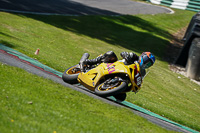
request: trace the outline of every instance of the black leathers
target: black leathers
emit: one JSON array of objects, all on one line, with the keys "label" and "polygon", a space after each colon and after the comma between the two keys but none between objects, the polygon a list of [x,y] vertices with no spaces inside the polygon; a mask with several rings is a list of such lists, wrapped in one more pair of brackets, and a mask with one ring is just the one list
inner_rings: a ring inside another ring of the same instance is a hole
[{"label": "black leathers", "polygon": [[[92,65],[93,65],[104,62],[105,63],[112,63],[118,60],[117,56],[116,55],[113,51],[109,51],[107,52],[103,55],[101,55],[94,59],[86,59],[83,63],[82,65],[87,65],[85,64]],[[139,55],[138,57],[135,53],[131,52],[124,52],[120,53],[120,54],[123,59],[125,59],[125,60],[124,64],[129,65],[129,64],[133,64],[134,62],[139,60]],[[140,69],[142,77],[143,77],[147,74],[146,73],[145,69],[142,68]]]},{"label": "black leathers", "polygon": [[[101,55],[94,59],[87,59],[85,60],[85,64],[92,65],[103,62],[106,63],[112,63],[118,60],[117,56],[116,55],[113,51],[109,51],[107,52],[103,55]],[[131,64],[135,62],[133,61],[137,61],[139,59],[139,55],[138,57],[135,53],[129,52],[131,53],[125,52],[123,52],[120,54],[123,59],[125,59],[126,63],[127,64]]]},{"label": "black leathers", "polygon": [[111,63],[117,61],[118,59],[116,55],[113,51],[109,51],[105,53],[106,54],[101,55],[96,58],[92,59],[86,59],[85,63],[89,65],[92,65],[103,62],[107,63]]}]

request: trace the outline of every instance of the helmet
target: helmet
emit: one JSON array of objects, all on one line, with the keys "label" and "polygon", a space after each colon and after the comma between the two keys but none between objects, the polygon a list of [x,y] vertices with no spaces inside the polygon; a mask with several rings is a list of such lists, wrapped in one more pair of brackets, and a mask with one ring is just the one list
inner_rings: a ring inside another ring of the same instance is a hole
[{"label": "helmet", "polygon": [[155,56],[150,52],[143,52],[139,57],[139,63],[142,68],[146,69],[153,65],[155,61]]}]

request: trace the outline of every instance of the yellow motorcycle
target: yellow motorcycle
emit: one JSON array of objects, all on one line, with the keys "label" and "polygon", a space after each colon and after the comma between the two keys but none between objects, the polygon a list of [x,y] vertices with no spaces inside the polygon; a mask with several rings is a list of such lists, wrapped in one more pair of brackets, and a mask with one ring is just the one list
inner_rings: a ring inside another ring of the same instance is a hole
[{"label": "yellow motorcycle", "polygon": [[[66,82],[72,84],[79,83],[88,89],[92,90],[93,91],[98,95],[104,97],[113,96],[117,99],[123,101],[125,100],[126,96],[126,92],[128,92],[132,91],[136,93],[137,92],[141,89],[142,79],[142,77],[140,71],[140,67],[138,63],[136,61],[135,63],[130,65],[125,65],[123,62],[119,61],[115,61],[117,62],[109,63],[103,63],[96,65],[88,66],[90,65],[82,66],[78,64],[67,69],[65,71],[62,76],[62,79]],[[89,58],[89,54],[88,56],[86,52],[82,57],[80,61],[80,62],[85,60],[85,59]],[[85,71],[81,71],[81,67],[83,67]]]}]

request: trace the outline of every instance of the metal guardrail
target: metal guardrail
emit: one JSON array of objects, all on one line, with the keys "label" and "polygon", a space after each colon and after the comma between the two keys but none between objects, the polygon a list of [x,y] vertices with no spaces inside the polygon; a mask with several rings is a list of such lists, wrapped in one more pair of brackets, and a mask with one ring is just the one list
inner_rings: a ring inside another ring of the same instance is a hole
[{"label": "metal guardrail", "polygon": [[167,6],[173,8],[181,9],[186,10],[194,11],[196,12],[200,11],[200,0],[146,0],[154,4],[157,4]]}]

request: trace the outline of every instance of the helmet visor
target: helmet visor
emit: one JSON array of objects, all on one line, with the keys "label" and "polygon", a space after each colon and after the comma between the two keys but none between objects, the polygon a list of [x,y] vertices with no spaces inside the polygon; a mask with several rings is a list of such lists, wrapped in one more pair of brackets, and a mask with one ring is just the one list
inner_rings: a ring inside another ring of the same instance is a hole
[{"label": "helmet visor", "polygon": [[146,55],[144,55],[143,58],[143,66],[145,69],[148,68],[153,65],[153,63],[151,59]]}]

